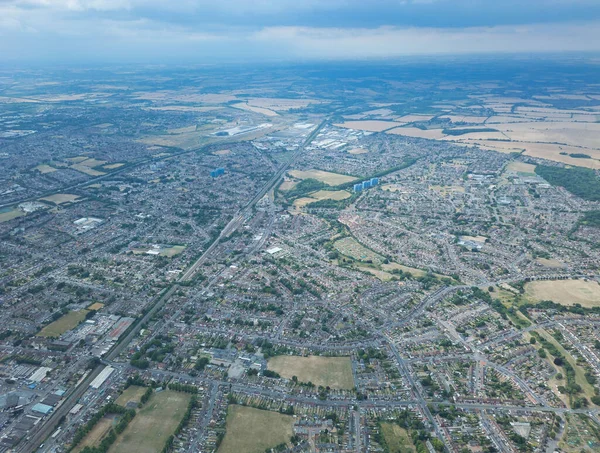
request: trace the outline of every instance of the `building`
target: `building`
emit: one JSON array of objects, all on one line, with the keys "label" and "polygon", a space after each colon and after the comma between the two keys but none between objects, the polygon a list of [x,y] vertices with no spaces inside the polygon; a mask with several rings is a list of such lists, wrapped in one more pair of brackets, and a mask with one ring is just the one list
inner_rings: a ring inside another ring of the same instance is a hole
[{"label": "building", "polygon": [[376,177],[372,178],[371,177],[370,183],[371,187],[373,187],[379,184],[379,179]]},{"label": "building", "polygon": [[363,187],[363,185],[359,183],[360,184],[354,184],[353,190],[355,191],[353,192],[358,192],[362,191]]},{"label": "building", "polygon": [[210,172],[211,177],[215,178],[224,174],[224,168],[220,167]]},{"label": "building", "polygon": [[362,186],[363,190],[371,187],[371,182],[369,179],[368,181],[364,181],[362,184]]}]

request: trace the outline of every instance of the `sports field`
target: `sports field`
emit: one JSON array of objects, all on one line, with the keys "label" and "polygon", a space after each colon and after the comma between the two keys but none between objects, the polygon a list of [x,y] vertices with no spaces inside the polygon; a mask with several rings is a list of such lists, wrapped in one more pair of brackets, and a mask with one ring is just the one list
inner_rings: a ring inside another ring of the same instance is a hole
[{"label": "sports field", "polygon": [[147,388],[145,387],[132,385],[123,391],[123,393],[116,399],[115,403],[124,407],[130,402],[134,402],[139,403],[141,400],[142,395],[146,392]]},{"label": "sports field", "polygon": [[332,186],[338,185],[353,181],[357,178],[356,177],[340,174],[319,170],[311,169],[313,170],[300,171],[302,170],[293,170],[288,173],[293,177],[299,179],[307,179],[312,178]]},{"label": "sports field", "polygon": [[41,198],[41,200],[47,201],[55,204],[58,205],[69,202],[72,202],[78,199],[79,197],[78,195],[66,194],[56,194]]},{"label": "sports field", "polygon": [[191,395],[184,393],[167,390],[154,394],[133,419],[111,447],[108,453],[138,453],[161,452],[167,439],[173,433],[185,414]]},{"label": "sports field", "polygon": [[593,307],[600,306],[600,285],[596,281],[588,280],[544,280],[540,281],[529,282],[525,286],[525,297],[532,302],[538,302],[546,300],[550,300],[561,305],[571,306],[577,303],[584,307]]},{"label": "sports field", "polygon": [[73,449],[73,453],[78,453],[82,451],[85,447],[93,447],[98,446],[106,435],[110,430],[115,420],[115,415],[111,414],[104,417],[99,421],[78,445]]},{"label": "sports field", "polygon": [[284,377],[290,379],[295,376],[302,382],[311,382],[316,385],[327,386],[336,389],[350,389],[354,388],[354,383],[352,371],[351,361],[349,357],[334,357],[312,356],[305,357],[295,356],[277,356],[268,360],[267,367]]},{"label": "sports field", "polygon": [[85,318],[89,310],[72,311],[64,315],[60,318],[44,327],[37,335],[44,337],[57,337],[79,325]]},{"label": "sports field", "polygon": [[294,420],[292,416],[238,405],[231,405],[228,409],[228,413],[226,421],[226,434],[219,448],[217,453],[263,453],[267,449],[272,448],[283,443],[289,443],[293,433],[292,428]]}]

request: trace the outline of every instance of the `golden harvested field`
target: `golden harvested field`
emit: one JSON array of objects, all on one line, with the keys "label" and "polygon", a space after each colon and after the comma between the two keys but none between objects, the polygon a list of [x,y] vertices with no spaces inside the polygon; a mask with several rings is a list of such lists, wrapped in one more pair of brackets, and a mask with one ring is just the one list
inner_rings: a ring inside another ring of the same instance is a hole
[{"label": "golden harvested field", "polygon": [[312,178],[321,181],[326,184],[333,186],[338,185],[356,180],[357,178],[351,176],[340,174],[333,173],[325,171],[312,169],[312,170],[303,171],[297,170],[292,170],[288,172],[292,177],[299,179],[307,179]]},{"label": "golden harvested field", "polygon": [[72,311],[64,315],[60,318],[44,327],[37,335],[43,337],[57,337],[79,325],[85,318],[89,310]]},{"label": "golden harvested field", "polygon": [[350,389],[354,388],[354,382],[350,357],[334,357],[312,356],[305,357],[295,356],[276,356],[268,360],[267,367],[284,377],[290,379],[295,376],[302,382],[311,382],[317,386],[328,386],[335,389]]},{"label": "golden harvested field", "polygon": [[373,132],[379,132],[394,128],[402,125],[406,123],[403,123],[390,121],[372,120],[366,120],[362,121],[347,121],[342,124],[333,124],[338,127],[351,129],[368,131]]},{"label": "golden harvested field", "polygon": [[430,120],[435,116],[433,115],[419,114],[409,114],[411,115],[406,115],[399,118],[397,118],[397,121],[406,123],[417,122],[429,121]]},{"label": "golden harvested field", "polygon": [[526,123],[497,124],[493,127],[503,132],[513,141],[524,142],[559,143],[563,144],[578,146],[589,148],[600,148],[600,123],[549,122],[530,122]]},{"label": "golden harvested field", "polygon": [[394,423],[381,423],[381,430],[384,437],[390,453],[405,453],[416,452],[416,448],[413,443],[406,430]]},{"label": "golden harvested field", "polygon": [[123,393],[116,399],[115,403],[124,407],[130,402],[140,403],[142,395],[146,392],[147,388],[145,387],[132,385],[123,391]]},{"label": "golden harvested field", "polygon": [[108,453],[138,453],[161,452],[168,437],[173,433],[185,414],[191,395],[186,393],[165,390],[159,393],[153,394],[149,401],[141,408],[125,430],[111,447]]},{"label": "golden harvested field", "polygon": [[49,165],[45,164],[41,164],[34,168],[38,171],[42,174],[45,174],[57,171],[57,169]]},{"label": "golden harvested field", "polygon": [[47,201],[55,204],[58,205],[69,202],[73,202],[79,198],[81,198],[77,195],[67,194],[55,194],[39,199],[42,200]]},{"label": "golden harvested field", "polygon": [[113,414],[112,416],[106,416],[101,419],[85,437],[77,446],[77,447],[73,449],[73,453],[79,453],[87,446],[91,447],[98,446],[102,440],[105,436],[110,430],[113,424],[115,418]]},{"label": "golden harvested field", "polygon": [[71,168],[85,174],[92,176],[101,176],[106,174],[105,172],[99,171],[94,169],[87,166],[82,163],[78,164],[74,164],[69,168]]},{"label": "golden harvested field", "polygon": [[600,306],[600,286],[596,281],[574,280],[544,280],[540,281],[528,282],[525,286],[525,297],[533,302],[548,300],[567,306],[571,306],[578,303],[585,307],[595,307]]},{"label": "golden harvested field", "polygon": [[274,111],[263,107],[253,106],[243,102],[235,104],[232,104],[231,107],[260,114],[262,114],[266,116],[271,117],[280,116]]},{"label": "golden harvested field", "polygon": [[399,127],[385,132],[389,134],[400,135],[410,137],[429,139],[441,139],[446,136],[443,134],[441,129],[437,129],[423,130],[418,128],[412,127]]},{"label": "golden harvested field", "polygon": [[445,115],[440,117],[442,119],[448,118],[454,123],[462,123],[481,124],[486,121],[488,117],[482,116],[475,116],[453,115]]},{"label": "golden harvested field", "polygon": [[26,213],[25,212],[20,210],[21,209],[10,209],[10,208],[6,210],[0,210],[0,223],[6,222],[13,219],[26,215]]},{"label": "golden harvested field", "polygon": [[365,149],[361,148],[353,148],[349,150],[348,153],[356,155],[365,154],[367,154],[369,151]]},{"label": "golden harvested field", "polygon": [[382,257],[364,246],[351,237],[345,237],[335,242],[334,247],[342,254],[350,257],[356,260],[366,262],[370,261],[376,264],[380,264],[384,261]]},{"label": "golden harvested field", "polygon": [[289,443],[293,432],[294,418],[291,416],[244,406],[230,405],[226,420],[226,434],[219,448],[217,453],[261,453],[282,443]]}]

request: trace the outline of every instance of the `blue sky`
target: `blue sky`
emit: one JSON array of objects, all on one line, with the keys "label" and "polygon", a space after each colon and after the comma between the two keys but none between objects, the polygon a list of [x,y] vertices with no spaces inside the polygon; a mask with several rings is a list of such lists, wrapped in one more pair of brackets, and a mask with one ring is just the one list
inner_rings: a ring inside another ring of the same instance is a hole
[{"label": "blue sky", "polygon": [[195,63],[226,61],[390,58],[406,55],[508,52],[547,52],[600,51],[600,0],[260,0],[0,0],[0,54],[4,61],[49,61],[148,62],[187,61]]}]

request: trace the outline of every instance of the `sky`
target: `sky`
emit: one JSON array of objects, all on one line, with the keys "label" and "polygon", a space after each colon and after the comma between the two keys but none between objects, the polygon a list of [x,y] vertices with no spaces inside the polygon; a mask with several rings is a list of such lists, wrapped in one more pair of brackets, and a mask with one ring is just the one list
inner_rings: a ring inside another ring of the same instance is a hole
[{"label": "sky", "polygon": [[385,59],[414,55],[486,53],[600,52],[600,0],[0,0],[0,62],[104,62],[159,63],[168,62],[213,63],[223,61],[287,61]]}]

